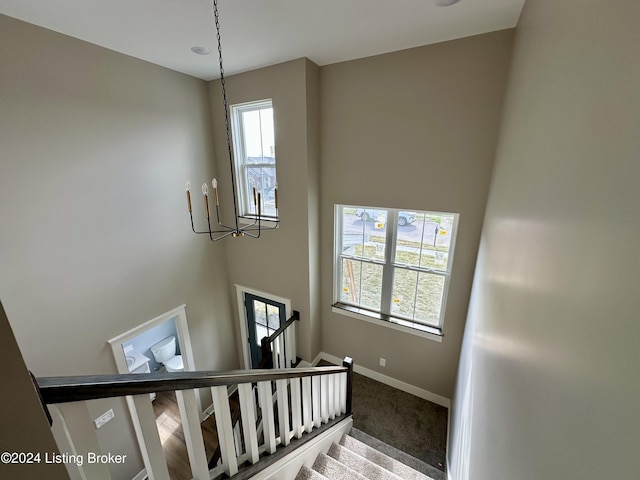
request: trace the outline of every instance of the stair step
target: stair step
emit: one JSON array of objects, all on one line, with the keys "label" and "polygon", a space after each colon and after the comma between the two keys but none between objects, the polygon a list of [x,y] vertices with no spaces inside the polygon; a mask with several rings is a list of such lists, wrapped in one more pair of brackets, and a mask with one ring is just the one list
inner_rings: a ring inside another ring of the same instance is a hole
[{"label": "stair step", "polygon": [[367,478],[331,457],[320,452],[314,463],[312,468],[317,472],[332,480],[367,480]]},{"label": "stair step", "polygon": [[353,438],[380,452],[421,473],[434,480],[446,480],[446,475],[443,471],[385,443],[353,427],[349,433],[349,437]]},{"label": "stair step", "polygon": [[325,476],[314,470],[306,466],[303,466],[294,480],[329,480]]},{"label": "stair step", "polygon": [[335,459],[355,471],[361,474],[369,480],[402,480],[404,479],[391,471],[376,464],[364,457],[354,452],[343,446],[334,443],[330,448],[327,455]]},{"label": "stair step", "polygon": [[340,441],[340,446],[349,452],[360,457],[393,474],[395,478],[400,478],[403,480],[432,480],[432,478],[424,474],[419,472],[391,457],[383,453],[348,435],[344,435]]}]

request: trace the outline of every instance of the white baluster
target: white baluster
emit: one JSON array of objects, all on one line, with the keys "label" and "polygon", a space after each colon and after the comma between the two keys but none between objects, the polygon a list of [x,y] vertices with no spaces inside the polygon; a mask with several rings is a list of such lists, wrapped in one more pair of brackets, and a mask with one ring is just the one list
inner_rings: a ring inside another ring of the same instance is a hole
[{"label": "white baluster", "polygon": [[239,384],[238,388],[242,422],[244,435],[245,446],[250,463],[255,464],[259,458],[256,424],[257,419],[252,384]]},{"label": "white baluster", "polygon": [[298,322],[294,322],[289,328],[291,337],[292,338],[291,345],[291,361],[296,363],[297,359],[296,336],[296,323]]},{"label": "white baluster", "polygon": [[221,457],[226,473],[230,476],[235,475],[238,471],[238,466],[234,443],[232,423],[226,386],[211,387],[213,400],[218,438],[221,453]]},{"label": "white baluster", "polygon": [[236,422],[235,426],[233,428],[233,436],[235,448],[235,451],[236,457],[240,457],[243,453],[242,448],[242,441],[241,436],[240,423]]},{"label": "white baluster", "polygon": [[209,480],[209,471],[202,433],[199,414],[199,409],[197,405],[195,390],[178,390],[175,392],[182,423],[183,431],[193,478],[195,480]]},{"label": "white baluster", "polygon": [[285,368],[292,368],[292,362],[295,361],[295,357],[293,351],[295,344],[295,336],[291,334],[295,332],[293,330],[295,323],[293,323],[284,331],[285,337]]},{"label": "white baluster", "polygon": [[320,406],[321,402],[321,390],[320,392],[321,381],[320,376],[312,376],[312,395],[313,417],[313,423],[316,428],[321,425],[321,410]]},{"label": "white baluster", "polygon": [[271,381],[266,381],[262,382],[258,382],[258,389],[262,415],[265,449],[266,453],[273,453],[276,449],[276,443],[274,417],[271,385]]},{"label": "white baluster", "polygon": [[304,428],[307,433],[311,432],[313,425],[312,406],[311,383],[311,377],[303,377],[302,380],[302,396],[303,420]]},{"label": "white baluster", "polygon": [[291,401],[292,417],[292,428],[296,438],[300,438],[302,434],[302,420],[301,387],[300,378],[292,378],[290,381]]},{"label": "white baluster", "polygon": [[341,414],[340,403],[340,374],[332,374],[334,385],[334,412],[335,416],[339,416]]},{"label": "white baluster", "polygon": [[[327,381],[326,382],[327,390],[327,407],[326,412],[327,420],[331,420],[335,419],[334,398],[335,400],[334,388],[333,375],[323,375],[323,380]],[[325,418],[323,414],[323,419]]]},{"label": "white baluster", "polygon": [[287,379],[281,379],[276,381],[279,426],[281,443],[283,446],[287,446],[290,441],[289,414]]},{"label": "white baluster", "polygon": [[328,379],[327,375],[321,375],[320,398],[320,404],[321,420],[323,424],[328,422],[328,383],[327,381]]},{"label": "white baluster", "polygon": [[278,343],[276,338],[271,345],[272,351],[272,358],[273,366],[274,370],[279,368],[278,363],[279,356],[278,351]]},{"label": "white baluster", "polygon": [[285,341],[285,337],[284,332],[282,335],[281,333],[277,339],[277,342],[279,346],[278,350],[279,358],[279,367],[277,368],[287,368],[286,357]]},{"label": "white baluster", "polygon": [[342,414],[346,413],[346,403],[347,377],[347,373],[339,373],[340,393],[340,411]]},{"label": "white baluster", "polygon": [[170,480],[168,469],[158,431],[155,416],[149,395],[146,394],[131,396],[126,398],[131,408],[136,413],[132,415],[133,423],[140,445],[144,463],[150,477],[154,480]]}]

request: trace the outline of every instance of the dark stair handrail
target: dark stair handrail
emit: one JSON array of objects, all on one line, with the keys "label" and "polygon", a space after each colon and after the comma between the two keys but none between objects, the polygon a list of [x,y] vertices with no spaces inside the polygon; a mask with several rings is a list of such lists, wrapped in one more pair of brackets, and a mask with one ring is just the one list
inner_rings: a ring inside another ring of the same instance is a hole
[{"label": "dark stair handrail", "polygon": [[348,367],[311,367],[304,368],[273,370],[239,370],[223,372],[211,371],[197,371],[135,374],[97,375],[77,376],[41,377],[36,379],[40,393],[45,404],[63,403],[121,396],[146,394],[156,392],[182,390],[267,381],[314,376],[335,373],[350,372]]}]

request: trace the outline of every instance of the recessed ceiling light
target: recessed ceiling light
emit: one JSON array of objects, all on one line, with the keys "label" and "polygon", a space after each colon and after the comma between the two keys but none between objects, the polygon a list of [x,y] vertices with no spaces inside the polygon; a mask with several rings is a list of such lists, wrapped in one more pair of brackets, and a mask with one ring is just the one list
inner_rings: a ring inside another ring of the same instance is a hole
[{"label": "recessed ceiling light", "polygon": [[193,46],[191,49],[191,51],[197,54],[202,55],[207,55],[212,52],[211,51],[210,49],[202,46]]},{"label": "recessed ceiling light", "polygon": [[437,6],[444,6],[442,7],[450,6],[456,3],[458,3],[459,0],[436,0],[435,2]]}]

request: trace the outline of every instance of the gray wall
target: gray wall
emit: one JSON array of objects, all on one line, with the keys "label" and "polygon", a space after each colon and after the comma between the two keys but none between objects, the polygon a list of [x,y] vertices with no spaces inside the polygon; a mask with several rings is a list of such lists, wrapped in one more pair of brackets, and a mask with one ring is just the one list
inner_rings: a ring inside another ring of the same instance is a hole
[{"label": "gray wall", "polygon": [[638,208],[640,201],[640,137],[637,132],[640,115],[640,63],[638,59],[640,6],[636,0],[605,2],[594,0],[539,0],[527,2],[518,27],[498,153],[483,230],[456,391],[450,449],[451,478],[462,480],[560,479],[567,480],[590,478],[640,479],[638,448],[640,444],[640,347],[639,297],[640,271]]},{"label": "gray wall", "polygon": [[[107,340],[178,305],[186,303],[196,365],[200,369],[229,369],[238,367],[235,343],[227,340],[234,335],[223,247],[191,234],[183,185],[186,179],[211,178],[214,173],[207,83],[0,15],[0,244],[0,294],[27,365],[38,376],[114,373],[116,369]],[[94,417],[113,406],[117,418],[97,431],[101,446],[111,452],[128,454],[131,461],[113,469],[114,478],[131,478],[143,468],[123,400],[90,401],[89,410]]]},{"label": "gray wall", "polygon": [[[318,220],[317,205],[318,199],[317,146],[317,87],[318,67],[305,58],[226,78],[228,101],[230,105],[269,98],[273,99],[278,183],[279,187],[279,211],[281,222],[278,229],[263,233],[259,241],[248,237],[225,239],[228,254],[229,282],[254,288],[264,292],[291,299],[293,308],[301,312],[301,320],[297,325],[298,355],[310,362],[317,353],[318,340],[312,340],[312,334],[319,332],[317,288],[318,255],[317,230]],[[220,82],[215,80],[209,84],[220,193],[223,222],[231,223],[233,219],[229,164],[226,144]]]},{"label": "gray wall", "polygon": [[[350,355],[357,364],[448,398],[452,396],[459,352],[494,155],[513,32],[507,30],[499,32],[328,66],[321,68],[321,164],[322,350],[339,357]],[[333,205],[338,203],[460,213],[460,222],[444,326],[444,341],[440,343],[331,312],[333,269]],[[386,368],[379,367],[379,357],[387,358]]]}]

